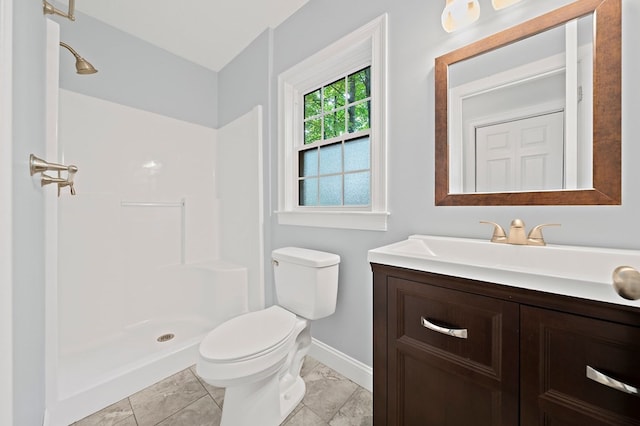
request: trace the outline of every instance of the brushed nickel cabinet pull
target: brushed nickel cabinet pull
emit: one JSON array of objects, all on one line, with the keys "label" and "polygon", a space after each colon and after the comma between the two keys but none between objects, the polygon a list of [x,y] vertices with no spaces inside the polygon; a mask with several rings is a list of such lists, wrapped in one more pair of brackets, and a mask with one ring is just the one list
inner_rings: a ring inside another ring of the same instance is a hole
[{"label": "brushed nickel cabinet pull", "polygon": [[622,392],[633,395],[639,396],[638,388],[624,383],[610,377],[602,373],[591,366],[586,366],[586,377],[598,383]]},{"label": "brushed nickel cabinet pull", "polygon": [[454,337],[463,339],[467,339],[468,333],[467,329],[454,329],[442,327],[435,324],[429,321],[423,316],[421,318],[421,325],[426,328],[433,331],[444,334]]}]

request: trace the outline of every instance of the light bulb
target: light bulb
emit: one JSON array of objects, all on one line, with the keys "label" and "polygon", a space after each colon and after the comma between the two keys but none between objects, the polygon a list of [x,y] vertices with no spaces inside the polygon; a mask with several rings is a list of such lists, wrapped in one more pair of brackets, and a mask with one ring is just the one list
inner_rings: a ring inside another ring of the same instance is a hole
[{"label": "light bulb", "polygon": [[462,28],[474,22],[479,18],[480,12],[480,6],[477,0],[446,0],[446,4],[441,17],[442,27],[448,32],[452,32]]},{"label": "light bulb", "polygon": [[495,10],[499,10],[510,6],[514,4],[519,2],[521,0],[492,0],[492,5]]}]

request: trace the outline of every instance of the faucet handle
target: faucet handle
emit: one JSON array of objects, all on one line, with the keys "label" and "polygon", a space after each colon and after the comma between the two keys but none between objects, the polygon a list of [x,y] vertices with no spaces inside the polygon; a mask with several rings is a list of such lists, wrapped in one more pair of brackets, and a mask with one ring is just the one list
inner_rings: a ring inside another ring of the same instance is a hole
[{"label": "faucet handle", "polygon": [[546,245],[542,232],[542,227],[553,226],[561,226],[561,224],[553,223],[547,224],[541,224],[536,226],[532,228],[528,235],[527,240],[527,245],[535,245],[542,246]]},{"label": "faucet handle", "polygon": [[70,189],[70,194],[72,195],[76,195],[76,191],[75,190],[73,181],[68,181],[66,180],[63,182],[58,183],[58,196],[62,195],[61,194],[61,189],[64,187],[68,186]]},{"label": "faucet handle", "polygon": [[60,196],[62,188],[68,186],[70,190],[70,195],[77,195],[74,186],[74,179],[76,172],[77,174],[78,168],[74,165],[69,165],[67,168],[67,179],[63,180],[62,182],[58,182],[58,196]]},{"label": "faucet handle", "polygon": [[491,242],[502,243],[506,243],[507,239],[506,233],[505,232],[503,228],[498,224],[494,222],[488,221],[480,221],[480,223],[493,225],[494,227],[493,233],[491,238]]},{"label": "faucet handle", "polygon": [[69,165],[67,169],[67,180],[68,184],[72,189],[72,193],[74,192],[73,189],[73,183],[75,175],[78,171],[78,170],[77,166],[73,165]]}]

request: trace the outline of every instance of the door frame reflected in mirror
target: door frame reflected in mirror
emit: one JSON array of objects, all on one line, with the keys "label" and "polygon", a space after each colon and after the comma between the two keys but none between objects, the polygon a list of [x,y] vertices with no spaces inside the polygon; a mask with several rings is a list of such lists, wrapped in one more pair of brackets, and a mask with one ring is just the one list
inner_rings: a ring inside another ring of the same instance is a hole
[{"label": "door frame reflected in mirror", "polygon": [[[467,205],[621,205],[621,0],[579,0],[568,5],[436,58],[435,65],[435,201],[437,206]],[[593,113],[593,188],[588,189],[481,193],[450,193],[449,176],[450,167],[449,158],[450,153],[448,124],[449,78],[449,66],[518,41],[592,13],[594,14]]]}]

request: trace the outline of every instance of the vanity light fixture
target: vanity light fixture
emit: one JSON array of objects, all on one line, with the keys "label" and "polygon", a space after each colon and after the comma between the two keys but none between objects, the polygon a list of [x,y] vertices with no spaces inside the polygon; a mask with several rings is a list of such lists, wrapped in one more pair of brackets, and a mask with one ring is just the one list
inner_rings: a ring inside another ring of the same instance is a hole
[{"label": "vanity light fixture", "polygon": [[495,10],[499,10],[510,6],[514,4],[519,2],[521,0],[492,0],[492,5]]},{"label": "vanity light fixture", "polygon": [[441,17],[442,27],[448,32],[452,32],[462,28],[476,21],[480,15],[480,6],[478,0],[446,0],[446,4]]},{"label": "vanity light fixture", "polygon": [[46,14],[53,14],[65,17],[72,21],[75,21],[74,11],[75,7],[75,0],[69,0],[68,5],[68,12],[66,13],[56,8],[46,0],[43,0],[43,12],[46,16]]}]

